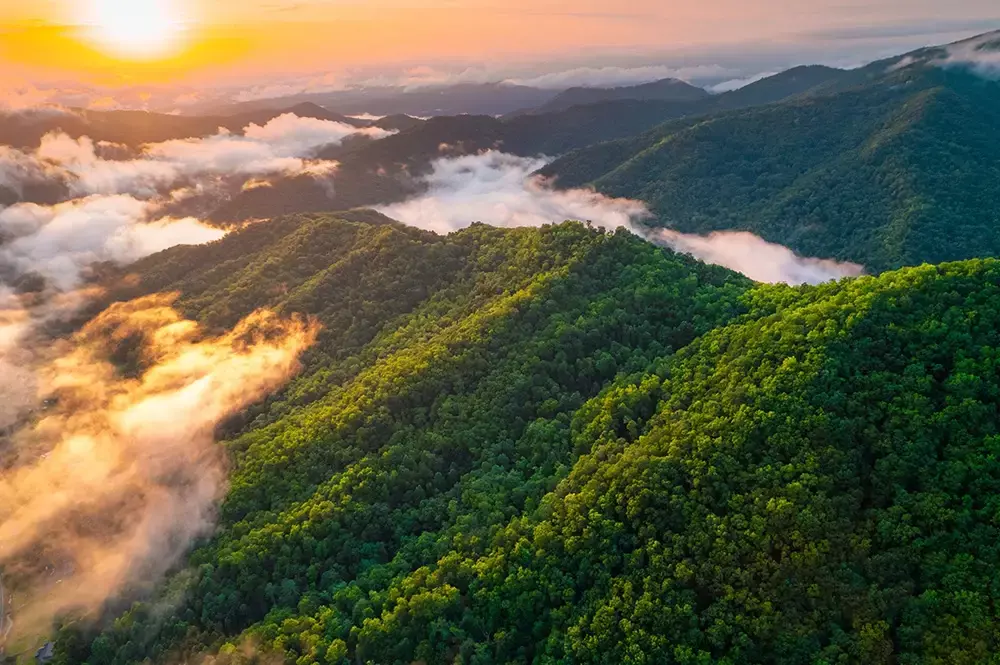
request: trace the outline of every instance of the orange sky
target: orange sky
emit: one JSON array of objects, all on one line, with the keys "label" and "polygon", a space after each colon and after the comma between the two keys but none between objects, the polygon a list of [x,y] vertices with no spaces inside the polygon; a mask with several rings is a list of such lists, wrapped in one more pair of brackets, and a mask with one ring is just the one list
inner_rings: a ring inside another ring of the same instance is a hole
[{"label": "orange sky", "polygon": [[139,61],[116,54],[104,44],[94,44],[81,37],[81,8],[97,0],[0,0],[0,65],[10,71],[104,83],[205,81],[224,76],[309,72],[387,63],[417,64],[452,59],[474,61],[542,59],[557,56],[678,49],[687,46],[742,42],[792,41],[816,31],[863,29],[898,24],[933,27],[935,21],[976,20],[1000,16],[997,0],[808,0],[794,3],[787,0],[453,0],[165,0],[187,19],[184,46],[168,56]]}]

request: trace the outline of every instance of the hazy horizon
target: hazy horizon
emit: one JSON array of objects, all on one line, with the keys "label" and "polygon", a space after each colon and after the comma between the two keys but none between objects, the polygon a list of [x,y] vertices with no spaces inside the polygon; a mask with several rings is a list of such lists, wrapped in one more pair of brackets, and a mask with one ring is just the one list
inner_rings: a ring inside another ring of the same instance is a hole
[{"label": "hazy horizon", "polygon": [[[1000,28],[1000,12],[991,1],[959,0],[955,3],[884,1],[853,6],[828,0],[790,11],[771,1],[750,6],[730,0],[711,3],[676,3],[670,7],[648,0],[612,4],[603,0],[496,3],[441,0],[352,2],[274,0],[248,3],[196,0],[45,0],[27,6],[0,3],[0,100],[9,107],[54,102],[94,108],[128,107],[179,112],[206,99],[235,102],[356,87],[402,86],[407,87],[504,81],[552,89],[581,85],[603,86],[626,85],[672,77],[710,88],[808,63],[852,67],[875,59]],[[100,17],[127,16],[118,25]]]}]

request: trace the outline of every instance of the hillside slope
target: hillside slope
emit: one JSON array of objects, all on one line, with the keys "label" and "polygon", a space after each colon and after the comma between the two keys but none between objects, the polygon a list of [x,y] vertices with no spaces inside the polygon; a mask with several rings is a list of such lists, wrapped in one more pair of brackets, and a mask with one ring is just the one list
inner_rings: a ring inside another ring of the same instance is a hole
[{"label": "hillside slope", "polygon": [[119,297],[178,288],[185,314],[222,329],[259,305],[314,315],[325,327],[298,380],[225,427],[234,467],[219,531],[161,593],[172,599],[167,615],[157,600],[135,606],[96,637],[69,626],[61,635],[57,663],[196,662],[207,650],[221,663],[243,663],[246,644],[264,657],[299,663],[607,663],[985,662],[999,646],[994,575],[999,565],[997,439],[1000,264],[991,260],[912,269],[816,287],[765,287],[652,246],[627,233],[606,234],[572,223],[538,229],[499,230],[479,225],[445,237],[401,226],[372,212],[290,217],[248,227],[211,246],[171,249],[131,267],[139,282]]},{"label": "hillside slope", "polygon": [[566,156],[543,171],[567,188],[590,184],[608,194],[648,201],[659,223],[687,232],[744,229],[803,253],[859,262],[876,271],[907,265],[1000,254],[1000,213],[993,203],[1000,193],[1000,84],[964,70],[919,65],[892,72],[872,83],[837,94],[794,99],[777,105],[668,123],[639,137],[596,146]]},{"label": "hillside slope", "polygon": [[225,223],[305,212],[316,212],[398,202],[421,191],[421,182],[413,177],[427,173],[432,162],[442,157],[472,154],[493,149],[521,156],[557,156],[598,143],[633,137],[670,120],[703,115],[715,110],[760,105],[807,93],[843,73],[825,68],[802,68],[768,78],[739,90],[694,101],[675,101],[622,99],[575,106],[561,110],[503,118],[470,115],[434,118],[385,139],[351,146],[328,148],[318,156],[340,161],[332,193],[329,184],[308,176],[277,179],[269,189],[243,191],[211,213],[213,221]]}]

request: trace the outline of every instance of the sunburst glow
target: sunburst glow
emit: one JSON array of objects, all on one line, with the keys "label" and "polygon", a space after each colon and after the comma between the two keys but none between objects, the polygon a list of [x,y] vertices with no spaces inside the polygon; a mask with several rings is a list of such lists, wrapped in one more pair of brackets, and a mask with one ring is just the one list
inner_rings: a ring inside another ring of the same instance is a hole
[{"label": "sunburst glow", "polygon": [[181,47],[187,28],[187,17],[181,5],[182,0],[83,0],[81,20],[86,38],[101,49],[116,56],[134,59],[151,59],[170,55]]}]

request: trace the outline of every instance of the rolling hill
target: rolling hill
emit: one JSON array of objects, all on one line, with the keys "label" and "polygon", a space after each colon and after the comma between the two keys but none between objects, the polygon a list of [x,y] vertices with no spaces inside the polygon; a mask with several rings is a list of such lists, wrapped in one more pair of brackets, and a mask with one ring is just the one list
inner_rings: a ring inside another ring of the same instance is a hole
[{"label": "rolling hill", "polygon": [[551,100],[559,91],[501,82],[488,83],[467,83],[414,86],[367,87],[324,93],[304,93],[283,97],[250,101],[221,107],[213,106],[201,109],[201,113],[229,115],[284,108],[301,103],[318,104],[345,114],[370,114],[381,115],[404,114],[421,117],[470,114],[499,116],[526,108],[535,108]]},{"label": "rolling hill", "polygon": [[760,105],[804,94],[829,82],[842,70],[805,68],[760,81],[740,90],[695,101],[676,101],[623,99],[575,106],[560,111],[504,117],[466,115],[434,118],[379,141],[363,143],[352,150],[333,146],[318,156],[341,162],[331,189],[328,184],[309,177],[278,179],[268,190],[251,190],[239,193],[210,214],[214,222],[227,223],[300,212],[314,212],[396,202],[421,191],[421,184],[415,177],[425,174],[434,160],[444,156],[458,156],[493,149],[521,156],[555,156],[598,143],[634,136],[670,120],[709,113],[713,109]]},{"label": "rolling hill", "polygon": [[921,267],[815,287],[757,286],[736,275],[657,248],[625,232],[606,234],[573,222],[536,229],[498,230],[478,224],[446,238],[399,225],[372,212],[288,217],[250,226],[210,246],[168,249],[126,269],[136,276],[116,297],[179,289],[182,311],[212,329],[225,329],[258,306],[313,315],[325,326],[298,379],[224,428],[233,469],[217,532],[150,602],[134,605],[97,634],[76,623],[61,631],[55,663],[108,664],[212,661],[234,665],[253,657],[305,663],[607,663],[986,662],[997,647],[995,571],[1000,564],[996,516],[1000,471],[996,465],[1000,264],[990,260]]},{"label": "rolling hill", "polygon": [[713,114],[669,122],[640,136],[595,146],[565,156],[543,171],[567,188],[589,184],[610,195],[639,198],[649,203],[659,223],[687,232],[704,233],[717,230],[747,230],[806,254],[859,262],[876,271],[909,265],[1000,254],[1000,216],[992,202],[1000,195],[1000,84],[963,67],[946,67],[927,61],[937,57],[932,49],[909,56],[909,66],[898,67],[903,58],[848,73],[851,77],[816,93],[767,106]]}]

